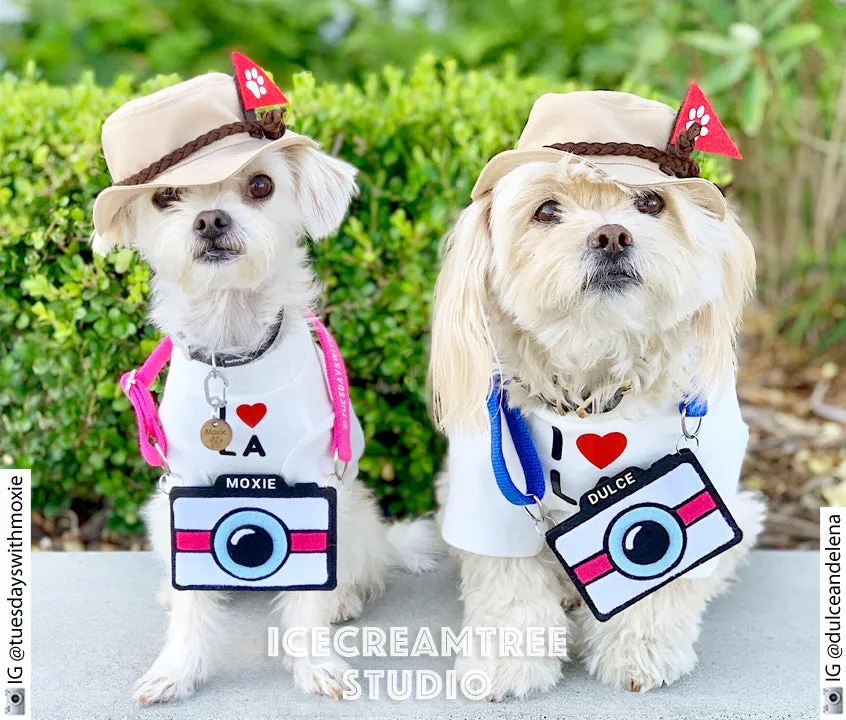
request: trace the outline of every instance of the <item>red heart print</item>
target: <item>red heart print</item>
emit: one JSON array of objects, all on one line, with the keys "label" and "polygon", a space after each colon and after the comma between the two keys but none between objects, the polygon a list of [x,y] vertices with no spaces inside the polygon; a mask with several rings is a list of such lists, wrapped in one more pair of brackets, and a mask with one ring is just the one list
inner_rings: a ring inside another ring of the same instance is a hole
[{"label": "red heart print", "polygon": [[252,405],[243,404],[236,407],[236,413],[241,420],[250,427],[253,428],[264,418],[267,412],[267,406],[263,403],[257,403]]},{"label": "red heart print", "polygon": [[587,460],[598,468],[603,469],[620,457],[627,446],[627,438],[623,433],[613,432],[602,436],[595,434],[585,434],[578,437],[576,441],[577,448]]}]

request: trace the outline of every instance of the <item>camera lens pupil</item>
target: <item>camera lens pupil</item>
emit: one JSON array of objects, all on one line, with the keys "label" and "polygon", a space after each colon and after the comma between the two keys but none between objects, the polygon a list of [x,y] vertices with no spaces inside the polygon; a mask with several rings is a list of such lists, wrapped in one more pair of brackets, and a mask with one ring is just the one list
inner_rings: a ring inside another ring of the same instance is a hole
[{"label": "camera lens pupil", "polygon": [[20,695],[16,694],[14,694],[10,696],[10,700],[12,704],[16,704],[20,703],[21,699]]},{"label": "camera lens pupil", "polygon": [[624,551],[627,558],[632,562],[639,565],[648,565],[660,561],[667,553],[670,547],[670,536],[666,528],[657,522],[650,520],[645,520],[632,526],[624,536]]},{"label": "camera lens pupil", "polygon": [[270,534],[264,528],[254,525],[244,525],[235,530],[227,540],[227,553],[234,563],[243,567],[259,567],[269,560],[273,552],[273,540]]}]

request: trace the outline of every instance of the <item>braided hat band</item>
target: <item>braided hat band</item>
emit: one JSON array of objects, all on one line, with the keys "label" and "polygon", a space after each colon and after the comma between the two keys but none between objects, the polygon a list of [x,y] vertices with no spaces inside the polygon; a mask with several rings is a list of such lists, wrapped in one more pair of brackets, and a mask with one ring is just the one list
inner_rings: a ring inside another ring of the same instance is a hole
[{"label": "braided hat band", "polygon": [[247,133],[253,137],[274,140],[281,138],[286,132],[283,108],[275,108],[265,112],[258,120],[246,120],[226,124],[207,132],[188,142],[154,162],[128,178],[114,184],[114,186],[129,186],[146,184],[164,172],[208,145],[235,134]]},{"label": "braided hat band", "polygon": [[572,142],[551,144],[544,147],[581,156],[627,156],[636,157],[656,163],[664,174],[682,178],[695,178],[700,176],[700,169],[698,164],[691,156],[696,138],[699,136],[702,126],[694,121],[689,128],[678,133],[676,145],[668,145],[666,150],[646,145],[623,142]]}]

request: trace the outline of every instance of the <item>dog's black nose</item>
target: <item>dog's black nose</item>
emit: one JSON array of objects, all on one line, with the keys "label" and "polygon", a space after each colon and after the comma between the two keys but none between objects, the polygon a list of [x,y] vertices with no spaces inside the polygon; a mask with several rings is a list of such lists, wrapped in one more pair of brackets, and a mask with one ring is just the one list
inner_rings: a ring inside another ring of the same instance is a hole
[{"label": "dog's black nose", "polygon": [[633,243],[633,239],[629,231],[621,225],[617,224],[607,224],[597,228],[588,236],[587,243],[589,248],[594,249],[601,250],[609,259],[613,259],[623,254]]},{"label": "dog's black nose", "polygon": [[231,218],[225,211],[219,210],[201,211],[196,217],[193,226],[194,231],[199,235],[205,239],[212,240],[218,237],[227,231],[231,224]]}]

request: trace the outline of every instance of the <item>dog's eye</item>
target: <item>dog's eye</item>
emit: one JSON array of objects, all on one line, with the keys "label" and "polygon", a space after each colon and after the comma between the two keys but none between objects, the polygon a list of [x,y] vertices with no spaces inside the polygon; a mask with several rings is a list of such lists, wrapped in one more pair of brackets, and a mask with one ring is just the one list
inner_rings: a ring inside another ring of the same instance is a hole
[{"label": "dog's eye", "polygon": [[263,199],[270,196],[274,189],[273,182],[270,177],[264,174],[259,174],[254,176],[249,180],[248,187],[249,193],[252,198],[259,199]]},{"label": "dog's eye", "polygon": [[657,193],[653,191],[649,191],[639,194],[635,199],[635,206],[639,212],[650,215],[655,216],[659,215],[665,208],[665,203],[662,197]]},{"label": "dog's eye", "polygon": [[171,204],[180,200],[178,189],[174,188],[161,188],[154,193],[152,200],[153,204],[160,209],[164,209],[171,205]]},{"label": "dog's eye", "polygon": [[534,215],[534,220],[543,223],[556,223],[560,222],[559,210],[559,206],[557,202],[550,200],[541,205],[536,211]]}]

